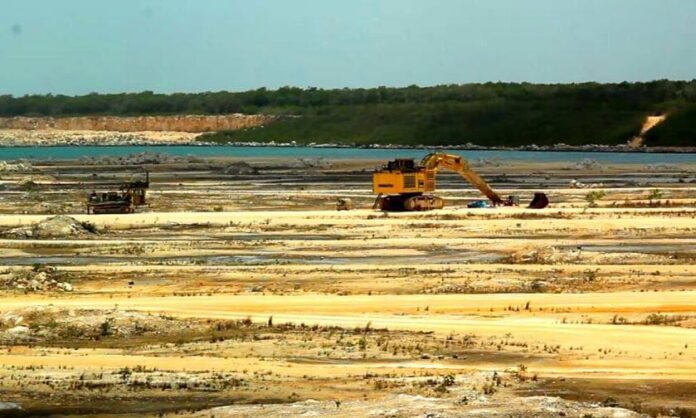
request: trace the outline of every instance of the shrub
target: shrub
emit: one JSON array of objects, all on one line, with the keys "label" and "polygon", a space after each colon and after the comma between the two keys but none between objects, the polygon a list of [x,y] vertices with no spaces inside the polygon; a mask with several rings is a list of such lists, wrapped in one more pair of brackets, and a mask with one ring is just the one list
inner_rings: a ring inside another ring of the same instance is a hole
[{"label": "shrub", "polygon": [[606,192],[602,190],[593,190],[586,194],[585,199],[588,203],[589,208],[590,207],[596,207],[596,201],[600,200],[606,196]]}]

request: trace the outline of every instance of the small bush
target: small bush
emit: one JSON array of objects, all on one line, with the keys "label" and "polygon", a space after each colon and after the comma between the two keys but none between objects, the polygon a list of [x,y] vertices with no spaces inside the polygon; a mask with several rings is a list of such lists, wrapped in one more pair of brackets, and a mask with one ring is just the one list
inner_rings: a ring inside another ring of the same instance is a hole
[{"label": "small bush", "polygon": [[592,191],[591,191],[586,194],[585,199],[588,203],[589,207],[597,207],[596,202],[606,196],[606,192],[603,190],[594,190]]}]

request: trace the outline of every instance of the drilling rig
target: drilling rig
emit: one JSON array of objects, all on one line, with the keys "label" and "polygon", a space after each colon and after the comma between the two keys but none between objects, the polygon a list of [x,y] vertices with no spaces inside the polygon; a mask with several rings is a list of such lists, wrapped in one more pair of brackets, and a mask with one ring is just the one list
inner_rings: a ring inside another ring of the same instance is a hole
[{"label": "drilling rig", "polygon": [[[445,200],[430,193],[435,192],[437,172],[441,167],[458,173],[479,190],[489,199],[494,206],[504,205],[509,206],[516,205],[518,201],[517,197],[511,196],[504,200],[475,172],[471,169],[467,161],[460,156],[442,153],[431,153],[424,157],[418,164],[412,159],[395,159],[373,172],[373,192],[378,195],[373,208],[388,211],[420,211],[444,208]],[[528,207],[540,209],[548,205],[548,199],[544,193],[535,193],[534,198]]]}]

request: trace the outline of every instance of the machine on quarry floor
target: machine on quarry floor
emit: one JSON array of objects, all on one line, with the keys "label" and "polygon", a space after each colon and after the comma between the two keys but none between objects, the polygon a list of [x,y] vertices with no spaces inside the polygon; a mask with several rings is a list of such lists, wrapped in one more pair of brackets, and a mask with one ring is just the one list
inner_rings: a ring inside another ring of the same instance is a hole
[{"label": "machine on quarry floor", "polygon": [[[475,172],[471,169],[467,161],[460,156],[442,153],[431,153],[422,159],[417,165],[414,159],[395,159],[373,172],[373,192],[378,194],[373,208],[388,211],[420,211],[444,208],[445,203],[444,199],[429,193],[435,192],[437,172],[441,168],[445,168],[458,173],[483,193],[491,202],[495,206],[513,206],[518,205],[519,199],[513,195],[504,200]],[[528,207],[538,209],[546,207],[549,202],[547,196],[543,193],[537,192]]]},{"label": "machine on quarry floor", "polygon": [[118,186],[118,190],[113,190],[97,193],[95,189],[89,194],[86,204],[88,214],[134,213],[136,207],[146,205],[146,192],[149,187],[149,172],[145,172],[145,180],[137,180],[123,183]]}]

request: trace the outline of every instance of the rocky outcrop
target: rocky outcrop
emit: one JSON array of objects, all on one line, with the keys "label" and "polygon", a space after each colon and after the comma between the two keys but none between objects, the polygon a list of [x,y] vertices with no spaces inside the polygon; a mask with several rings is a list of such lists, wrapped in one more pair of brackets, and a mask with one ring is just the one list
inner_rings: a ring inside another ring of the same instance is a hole
[{"label": "rocky outcrop", "polygon": [[0,129],[41,130],[51,129],[60,130],[110,131],[123,132],[165,131],[199,133],[204,132],[242,129],[259,126],[274,121],[277,117],[270,115],[258,115],[231,114],[227,115],[183,115],[161,116],[140,116],[128,117],[106,116],[64,117],[59,118],[47,117],[22,117],[0,118]]}]

